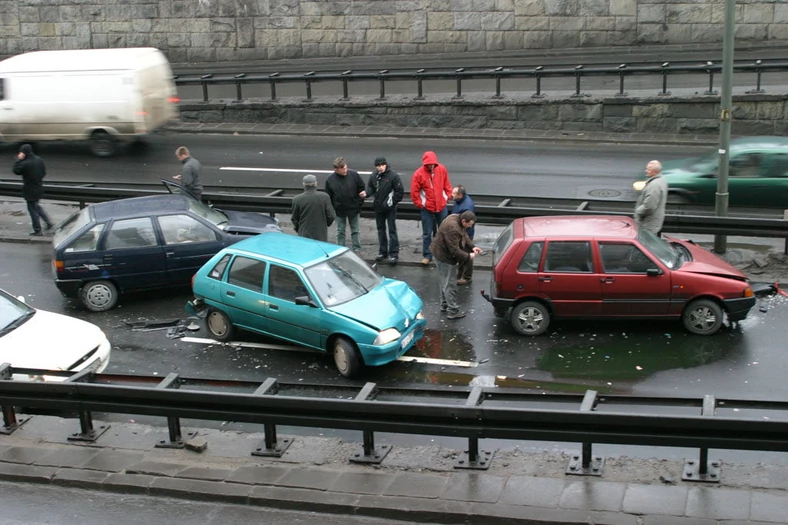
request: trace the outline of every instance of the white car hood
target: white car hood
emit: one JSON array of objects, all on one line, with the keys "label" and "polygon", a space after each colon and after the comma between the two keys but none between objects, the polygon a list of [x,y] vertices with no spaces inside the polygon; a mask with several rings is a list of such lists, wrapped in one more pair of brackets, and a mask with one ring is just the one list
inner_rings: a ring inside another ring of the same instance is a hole
[{"label": "white car hood", "polygon": [[0,338],[0,363],[8,362],[13,366],[25,368],[65,369],[75,363],[92,350],[106,341],[106,336],[100,328],[88,322],[51,312],[36,310],[35,314],[25,323]]}]

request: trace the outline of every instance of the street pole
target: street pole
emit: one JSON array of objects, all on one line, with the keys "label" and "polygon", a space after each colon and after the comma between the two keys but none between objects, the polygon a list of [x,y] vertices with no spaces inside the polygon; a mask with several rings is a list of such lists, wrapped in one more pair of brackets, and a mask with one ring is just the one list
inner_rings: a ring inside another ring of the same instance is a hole
[{"label": "street pole", "polygon": [[[732,95],[733,56],[734,52],[735,0],[726,0],[724,19],[722,90],[720,105],[721,112],[720,116],[719,165],[717,189],[715,200],[715,215],[722,217],[727,216],[729,200],[728,185],[730,149]],[[714,252],[721,254],[727,251],[727,235],[716,234],[714,242]]]}]

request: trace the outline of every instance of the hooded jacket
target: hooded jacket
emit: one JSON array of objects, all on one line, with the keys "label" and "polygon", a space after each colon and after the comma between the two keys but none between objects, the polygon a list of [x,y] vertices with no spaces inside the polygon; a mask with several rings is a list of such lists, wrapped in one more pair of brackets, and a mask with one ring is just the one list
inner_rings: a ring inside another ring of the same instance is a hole
[{"label": "hooded jacket", "polygon": [[367,187],[367,195],[373,197],[373,205],[376,212],[385,212],[397,206],[404,196],[404,188],[399,174],[391,169],[389,165],[386,165],[386,170],[381,173],[375,169],[370,176]]},{"label": "hooded jacket", "polygon": [[331,199],[332,205],[338,217],[351,217],[359,215],[364,199],[358,195],[365,189],[365,184],[356,170],[348,169],[346,175],[340,175],[336,171],[327,178],[325,186],[325,191]]},{"label": "hooded jacket", "polygon": [[43,196],[43,180],[46,174],[46,170],[45,165],[42,159],[34,154],[32,146],[25,144],[20,147],[20,152],[25,154],[25,158],[16,160],[13,166],[13,172],[18,175],[22,175],[23,185],[23,198],[27,201],[39,201]]},{"label": "hooded jacket", "polygon": [[[415,171],[411,183],[411,200],[418,209],[425,209],[430,212],[435,213],[442,211],[446,207],[447,201],[450,197],[452,192],[452,186],[449,180],[448,172],[444,166],[438,163],[437,155],[432,151],[426,151],[422,158],[422,167]],[[427,165],[435,165],[431,172]]]}]

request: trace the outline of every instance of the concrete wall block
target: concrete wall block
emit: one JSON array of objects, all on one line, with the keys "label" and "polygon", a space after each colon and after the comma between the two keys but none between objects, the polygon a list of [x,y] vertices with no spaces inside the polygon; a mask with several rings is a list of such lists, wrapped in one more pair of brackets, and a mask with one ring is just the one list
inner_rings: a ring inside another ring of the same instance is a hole
[{"label": "concrete wall block", "polygon": [[607,31],[583,31],[580,35],[580,45],[583,47],[601,47],[607,45],[609,32]]},{"label": "concrete wall block", "polygon": [[665,31],[662,24],[639,24],[637,31],[637,42],[642,44],[665,43]]},{"label": "concrete wall block", "polygon": [[514,15],[511,13],[493,12],[481,13],[481,27],[485,30],[514,30]]},{"label": "concrete wall block", "polygon": [[106,33],[110,34],[127,34],[132,32],[132,24],[130,20],[126,21],[108,22],[103,22],[103,27]]},{"label": "concrete wall block", "polygon": [[[424,7],[420,0],[396,0],[395,5],[397,13],[409,12],[418,11],[423,11]],[[434,6],[433,10],[437,10]]]},{"label": "concrete wall block", "polygon": [[718,101],[714,100],[710,100],[709,102],[694,102],[674,103],[674,107],[672,109],[672,116],[694,119],[717,119],[718,115]]},{"label": "concrete wall block", "polygon": [[486,31],[485,34],[485,46],[487,50],[504,50],[504,45],[503,38],[504,34],[502,31]]},{"label": "concrete wall block", "polygon": [[524,40],[523,49],[549,49],[552,45],[552,33],[548,31],[532,31],[524,33]]},{"label": "concrete wall block", "polygon": [[696,4],[680,5],[668,5],[666,9],[666,21],[669,23],[681,24],[696,23],[711,23],[712,15],[712,10],[711,5]]},{"label": "concrete wall block", "polygon": [[552,31],[552,42],[551,47],[563,48],[576,47],[580,46],[580,31]]},{"label": "concrete wall block", "polygon": [[670,118],[656,118],[646,117],[637,119],[636,128],[636,133],[657,134],[674,134],[678,132],[676,119]]},{"label": "concrete wall block", "polygon": [[618,104],[614,103],[610,103],[606,101],[603,108],[603,118],[616,117],[634,117],[633,112],[634,105],[630,103],[622,103]]},{"label": "concrete wall block", "polygon": [[603,113],[603,103],[591,103],[589,104],[561,104],[558,109],[558,119],[564,122],[575,121],[596,121],[601,122]]},{"label": "concrete wall block", "polygon": [[411,14],[411,25],[410,29],[412,38],[414,43],[427,43],[427,31],[428,23],[427,14],[424,12],[415,12]]},{"label": "concrete wall block", "polygon": [[431,43],[462,43],[467,42],[467,31],[430,31],[428,35],[429,41]]},{"label": "concrete wall block", "polygon": [[269,17],[271,18],[264,19],[256,18],[254,19],[255,29],[299,29],[300,19],[296,17]]},{"label": "concrete wall block", "polygon": [[649,118],[669,118],[674,116],[673,109],[673,105],[665,103],[666,104],[660,104],[646,104],[640,105],[636,104],[631,107],[631,114],[639,119],[644,117]]},{"label": "concrete wall block", "polygon": [[364,31],[360,31],[340,30],[337,34],[338,43],[354,43],[352,42],[360,43],[366,41],[366,35]]},{"label": "concrete wall block", "polygon": [[637,27],[637,21],[636,17],[626,17],[620,16],[615,18],[614,27],[611,29],[614,31],[636,31]]},{"label": "concrete wall block", "polygon": [[63,23],[58,23],[54,24],[55,34],[57,36],[76,36],[76,25],[72,22],[65,22]]},{"label": "concrete wall block", "polygon": [[615,16],[636,16],[638,8],[638,0],[610,0],[609,9],[610,13],[608,14]]},{"label": "concrete wall block", "polygon": [[[740,120],[754,120],[757,118],[758,104],[753,102],[740,102],[733,105],[731,111],[732,121],[735,123]],[[782,106],[779,113],[783,112]],[[779,103],[781,106],[785,103]]]},{"label": "concrete wall block", "polygon": [[[268,12],[269,16],[298,16],[301,2],[298,0],[268,0]],[[330,9],[347,9],[347,2],[331,2],[322,4]],[[285,50],[285,54],[287,54],[287,50]]]},{"label": "concrete wall block", "polygon": [[719,133],[719,123],[717,119],[709,119],[679,118],[675,120],[678,134],[714,134]]},{"label": "concrete wall block", "polygon": [[179,23],[175,20],[176,24],[173,29],[195,33],[207,33],[211,31],[211,20],[207,18],[195,18],[193,19],[183,20]]},{"label": "concrete wall block", "polygon": [[138,6],[132,6],[131,10],[132,14],[132,18],[148,19],[157,18],[161,16],[157,5],[140,5]]},{"label": "concrete wall block", "polygon": [[773,22],[775,18],[775,4],[769,3],[751,3],[747,4],[743,4],[742,22],[747,23],[753,23],[768,24]]},{"label": "concrete wall block", "polygon": [[22,37],[36,37],[39,33],[39,23],[20,23],[20,33]]},{"label": "concrete wall block", "polygon": [[491,119],[499,121],[506,120],[510,121],[515,120],[519,120],[518,106],[511,104],[509,105],[492,105],[484,107],[485,114]]},{"label": "concrete wall block", "polygon": [[191,47],[187,49],[187,53],[188,61],[197,62],[216,62],[216,48],[212,47]]},{"label": "concrete wall block", "polygon": [[691,27],[691,36],[688,41],[695,43],[701,43],[722,42],[724,35],[724,27],[714,24],[693,24]]},{"label": "concrete wall block", "polygon": [[755,103],[757,109],[756,116],[758,120],[777,120],[785,118],[784,102],[770,101],[764,101]]},{"label": "concrete wall block", "polygon": [[[593,31],[610,31],[616,29],[616,17],[606,16],[601,17],[588,17],[586,20],[586,30]],[[634,17],[630,17],[628,18],[634,21]]]},{"label": "concrete wall block", "polygon": [[22,37],[21,41],[20,50],[22,52],[33,51],[38,50],[38,37]]},{"label": "concrete wall block", "polygon": [[467,51],[472,52],[486,51],[486,36],[485,32],[479,31],[468,31],[467,34],[468,38],[467,45]]},{"label": "concrete wall block", "polygon": [[409,29],[393,29],[392,32],[392,38],[393,42],[398,43],[408,43],[412,42],[411,33]]},{"label": "concrete wall block", "polygon": [[775,134],[775,120],[769,120],[762,121],[758,120],[744,120],[742,121],[738,121],[733,124],[735,126],[734,131],[737,135],[758,136],[767,136]]},{"label": "concrete wall block", "polygon": [[[517,106],[517,119],[528,122],[533,121],[557,121],[558,117],[558,105],[554,104],[540,103],[534,103]],[[526,127],[531,127],[530,125],[526,125]]]},{"label": "concrete wall block", "polygon": [[523,49],[524,43],[524,36],[522,32],[516,31],[505,31],[503,37],[503,44],[504,50],[519,50]]},{"label": "concrete wall block", "polygon": [[41,23],[37,24],[38,28],[37,36],[41,38],[42,37],[52,37],[56,36],[55,23]]},{"label": "concrete wall block", "polygon": [[533,17],[544,16],[546,12],[544,0],[514,0],[514,14],[517,16],[524,16]]},{"label": "concrete wall block", "polygon": [[209,32],[215,33],[218,32],[236,32],[236,18],[215,18],[209,20],[209,24],[208,26]]},{"label": "concrete wall block", "polygon": [[768,28],[768,38],[771,40],[788,40],[788,24],[770,24]]},{"label": "concrete wall block", "polygon": [[43,50],[60,50],[65,49],[63,45],[62,38],[54,36],[52,37],[38,37],[38,49]]},{"label": "concrete wall block", "polygon": [[550,18],[548,17],[533,17],[517,16],[515,19],[515,30],[520,31],[545,31],[549,30]]},{"label": "concrete wall block", "polygon": [[666,6],[663,4],[639,4],[637,10],[637,20],[639,24],[654,23],[663,23],[666,18]]},{"label": "concrete wall block", "polygon": [[168,48],[183,47],[188,47],[191,45],[189,33],[169,33],[167,36],[167,42]]},{"label": "concrete wall block", "polygon": [[370,29],[366,31],[366,41],[370,43],[389,43],[393,42],[392,29]]},{"label": "concrete wall block", "polygon": [[471,0],[471,10],[479,12],[487,12],[496,11],[496,0]]},{"label": "concrete wall block", "polygon": [[382,1],[379,0],[375,1],[352,1],[347,9],[347,14],[364,15],[394,15],[397,11],[396,3],[390,0]]},{"label": "concrete wall block", "polygon": [[550,29],[554,31],[580,31],[586,28],[585,26],[586,18],[584,17],[556,17],[551,19],[550,24]]},{"label": "concrete wall block", "polygon": [[105,19],[105,15],[104,11],[101,6],[80,6],[81,20],[86,21],[102,21]]},{"label": "concrete wall block", "polygon": [[303,30],[301,33],[301,42],[337,42],[337,30]]},{"label": "concrete wall block", "polygon": [[454,29],[454,18],[452,13],[438,12],[427,12],[427,27],[430,32],[435,31],[450,31]]},{"label": "concrete wall block", "polygon": [[572,132],[596,132],[603,131],[604,126],[603,122],[570,122],[572,121],[563,123],[562,130]]},{"label": "concrete wall block", "polygon": [[[347,16],[345,23],[345,29],[352,31],[356,31],[365,30],[370,28],[370,16]],[[409,24],[410,20],[410,16],[407,14],[402,14],[403,17],[407,17]],[[402,26],[398,25],[396,27],[407,27],[407,24]],[[398,18],[400,15],[398,13]]]},{"label": "concrete wall block", "polygon": [[59,21],[66,22],[72,21],[75,22],[80,20],[81,12],[79,6],[61,6],[59,10],[60,14]]},{"label": "concrete wall block", "polygon": [[610,0],[584,0],[578,4],[578,16],[606,16],[610,14]]},{"label": "concrete wall block", "polygon": [[579,5],[582,0],[544,0],[545,10],[545,14],[549,16],[577,16],[579,12]]},{"label": "concrete wall block", "polygon": [[236,26],[236,39],[238,47],[245,48],[250,48],[254,47],[254,38],[255,32],[252,18],[238,18]]},{"label": "concrete wall block", "polygon": [[60,17],[59,8],[52,6],[44,6],[39,9],[40,16],[41,22],[47,22],[52,23],[60,21]]},{"label": "concrete wall block", "polygon": [[735,36],[734,37],[735,41],[762,41],[767,39],[768,35],[768,26],[760,24],[740,24],[735,26],[734,31]]},{"label": "concrete wall block", "polygon": [[193,47],[236,47],[237,43],[235,33],[222,33],[201,33],[191,34],[190,42]]},{"label": "concrete wall block", "polygon": [[345,17],[332,15],[330,16],[325,16],[321,17],[321,27],[325,29],[345,29]]},{"label": "concrete wall block", "polygon": [[[155,33],[165,33],[170,31],[170,19],[155,19],[150,21],[151,22],[149,31]],[[134,22],[137,23],[137,21]]]},{"label": "concrete wall block", "polygon": [[149,19],[132,19],[132,32],[137,34],[146,33],[144,34],[151,33],[153,28],[153,20]]},{"label": "concrete wall block", "polygon": [[438,53],[460,53],[466,51],[466,44],[430,43],[420,44],[417,47],[418,53],[425,53],[429,54]]},{"label": "concrete wall block", "polygon": [[108,5],[104,8],[105,16],[106,21],[129,21],[132,17],[132,11],[131,6],[125,5]]},{"label": "concrete wall block", "polygon": [[608,45],[622,46],[635,45],[637,42],[638,35],[636,30],[628,30],[626,31],[615,31],[609,32],[608,37]]},{"label": "concrete wall block", "polygon": [[370,25],[370,29],[392,29],[397,27],[396,22],[396,15],[374,15],[369,17]]},{"label": "concrete wall block", "polygon": [[6,55],[7,53],[2,50],[8,48],[8,43],[14,38],[18,38],[21,36],[20,31],[20,27],[18,24],[14,26],[8,26],[6,25],[0,26],[0,47],[1,45],[3,49],[0,50],[0,55]]},{"label": "concrete wall block", "polygon": [[494,11],[499,11],[514,12],[514,6],[515,0],[495,0],[494,7]]},{"label": "concrete wall block", "polygon": [[18,18],[19,22],[31,23],[35,23],[40,21],[40,16],[38,7],[20,6],[18,12]]},{"label": "concrete wall block", "polygon": [[465,12],[454,13],[454,27],[458,30],[466,30],[477,31],[481,29],[481,19],[482,15],[481,13]]},{"label": "concrete wall block", "polygon": [[[774,4],[774,16],[773,23],[788,23],[788,4],[783,3],[781,4]],[[20,17],[22,17],[21,9],[20,11]]]},{"label": "concrete wall block", "polygon": [[695,42],[693,33],[692,32],[695,25],[689,24],[673,24],[668,26],[667,30],[664,33],[665,38],[667,43],[674,44],[690,44]]}]

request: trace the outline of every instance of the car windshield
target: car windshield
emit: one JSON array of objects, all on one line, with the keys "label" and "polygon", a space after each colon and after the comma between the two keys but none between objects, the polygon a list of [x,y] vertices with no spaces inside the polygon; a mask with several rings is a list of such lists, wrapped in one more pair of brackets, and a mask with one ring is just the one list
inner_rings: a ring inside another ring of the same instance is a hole
[{"label": "car windshield", "polygon": [[501,233],[493,245],[493,255],[492,266],[495,267],[500,258],[512,243],[514,235],[513,228],[513,224],[509,224]]},{"label": "car windshield", "polygon": [[209,221],[218,227],[224,229],[229,224],[229,220],[225,214],[218,210],[211,208],[204,204],[192,198],[188,200],[189,209],[192,213]]},{"label": "car windshield", "polygon": [[671,269],[676,269],[683,263],[683,259],[680,253],[664,240],[655,234],[647,230],[641,228],[638,233],[638,240],[650,253],[656,257],[666,266]]},{"label": "car windshield", "polygon": [[35,314],[35,310],[31,307],[4,292],[0,291],[0,336],[3,336],[22,324]]},{"label": "car windshield", "polygon": [[324,305],[328,307],[338,305],[352,300],[367,293],[382,282],[382,277],[372,270],[368,264],[355,254],[348,250],[334,257],[306,269],[305,274]]},{"label": "car windshield", "polygon": [[688,161],[685,167],[688,171],[699,173],[715,173],[718,171],[719,155],[716,153],[697,158],[691,159]]},{"label": "car windshield", "polygon": [[79,230],[90,222],[91,218],[89,208],[85,208],[73,214],[60,224],[53,234],[53,246],[57,248],[68,238],[75,232]]}]

